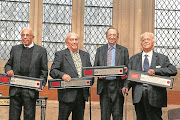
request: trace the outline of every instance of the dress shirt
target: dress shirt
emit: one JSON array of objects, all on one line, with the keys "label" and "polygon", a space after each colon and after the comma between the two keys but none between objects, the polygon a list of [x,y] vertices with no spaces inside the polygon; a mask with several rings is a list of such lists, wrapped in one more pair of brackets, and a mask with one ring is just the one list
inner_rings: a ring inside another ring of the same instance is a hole
[{"label": "dress shirt", "polygon": [[74,63],[78,74],[78,77],[81,78],[82,76],[82,63],[81,58],[79,53],[79,49],[77,52],[74,52],[70,51],[70,53],[72,57]]},{"label": "dress shirt", "polygon": [[145,55],[149,55],[147,57],[149,62],[149,66],[150,68],[152,59],[153,53],[153,51],[151,50],[150,52],[146,53],[143,51],[142,56],[142,68],[143,72],[144,70],[143,66],[144,64]]},{"label": "dress shirt", "polygon": [[29,46],[24,45],[25,48],[32,48],[34,45],[33,41]]},{"label": "dress shirt", "polygon": [[115,66],[115,58],[116,48],[116,44],[112,46],[111,46],[108,44],[108,48],[107,55],[109,52],[110,47],[111,47],[112,47],[112,51],[111,62],[111,66]]},{"label": "dress shirt", "polygon": [[[115,66],[115,62],[116,48],[116,44],[115,44],[112,46],[111,46],[108,44],[108,48],[107,55],[109,52],[110,47],[111,47],[112,47],[112,51],[111,49],[112,52],[111,61],[111,66]],[[106,77],[106,80],[112,80],[116,79],[116,77]]]}]

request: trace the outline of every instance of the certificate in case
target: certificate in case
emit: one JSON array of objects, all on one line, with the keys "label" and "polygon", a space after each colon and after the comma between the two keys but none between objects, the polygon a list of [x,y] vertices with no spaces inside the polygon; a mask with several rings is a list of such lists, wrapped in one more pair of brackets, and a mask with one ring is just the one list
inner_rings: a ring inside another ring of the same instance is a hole
[{"label": "certificate in case", "polygon": [[127,80],[133,81],[141,83],[146,83],[152,85],[161,87],[170,88],[170,89],[172,88],[174,79],[170,77],[164,76],[157,76],[159,75],[151,76],[146,73],[148,72],[137,71],[133,70],[129,70],[128,76]]},{"label": "certificate in case", "polygon": [[16,75],[13,77],[11,77],[5,74],[1,74],[0,72],[0,84],[5,85],[19,87],[33,89],[41,89],[42,87],[42,83],[43,79],[28,77]]},{"label": "certificate in case", "polygon": [[88,67],[83,67],[82,70],[82,76],[85,77],[92,77],[107,76],[124,76],[125,74],[124,68],[125,66],[123,65],[121,66],[104,66]]}]

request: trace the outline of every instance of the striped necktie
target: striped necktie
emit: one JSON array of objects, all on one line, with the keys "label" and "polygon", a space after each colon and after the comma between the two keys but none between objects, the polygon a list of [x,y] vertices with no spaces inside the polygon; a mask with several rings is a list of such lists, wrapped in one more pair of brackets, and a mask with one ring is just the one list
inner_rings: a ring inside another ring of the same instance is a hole
[{"label": "striped necktie", "polygon": [[111,66],[111,62],[112,54],[112,48],[114,47],[110,47],[109,49],[109,53],[107,55],[107,66]]}]

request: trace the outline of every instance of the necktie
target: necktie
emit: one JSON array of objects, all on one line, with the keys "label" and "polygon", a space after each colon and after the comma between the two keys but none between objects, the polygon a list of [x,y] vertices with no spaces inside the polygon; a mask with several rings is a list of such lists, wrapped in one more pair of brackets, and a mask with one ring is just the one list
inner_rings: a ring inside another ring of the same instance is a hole
[{"label": "necktie", "polygon": [[78,75],[79,78],[83,77],[82,76],[82,63],[79,53],[73,53],[72,56],[74,62]]},{"label": "necktie", "polygon": [[109,50],[109,52],[107,56],[107,66],[111,66],[111,62],[112,52],[112,48],[114,47],[110,47]]},{"label": "necktie", "polygon": [[143,68],[144,66],[144,70],[146,73],[149,69],[149,61],[147,57],[149,56],[147,55],[145,55],[144,63]]}]

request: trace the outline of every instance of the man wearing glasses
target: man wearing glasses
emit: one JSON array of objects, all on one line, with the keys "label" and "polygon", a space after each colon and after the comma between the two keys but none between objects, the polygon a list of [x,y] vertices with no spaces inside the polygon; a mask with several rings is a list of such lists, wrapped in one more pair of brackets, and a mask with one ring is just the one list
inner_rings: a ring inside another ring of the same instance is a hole
[{"label": "man wearing glasses", "polygon": [[[91,66],[89,54],[88,53],[81,50],[80,51],[78,47],[79,43],[79,38],[78,34],[74,33],[69,33],[71,34],[68,34],[65,40],[65,42],[68,48],[61,51],[56,52],[55,57],[55,58],[51,67],[50,74],[50,76],[54,79],[61,79],[67,82],[71,82],[71,78],[81,78],[82,76],[82,67],[89,67]],[[72,120],[84,120],[84,113],[85,105],[85,101],[87,101],[89,96],[89,88],[69,88],[65,89],[59,89],[58,91],[59,111],[59,115],[58,120],[68,120],[68,118],[71,112],[72,112]]]},{"label": "man wearing glasses", "polygon": [[[100,99],[101,115],[101,120],[110,120],[112,113],[112,116],[113,120],[122,120],[123,118],[123,108],[124,98],[122,94],[121,90],[123,86],[125,79],[120,77],[105,77],[101,76],[103,77],[98,77],[97,84],[97,94],[100,95]],[[108,42],[108,44],[106,44],[103,46],[97,49],[94,66],[116,66],[125,65],[127,69],[127,67],[129,60],[129,56],[128,49],[116,43],[119,38],[119,34],[117,29],[113,28],[109,28],[106,33],[106,38]]]},{"label": "man wearing glasses", "polygon": [[[43,79],[42,87],[42,91],[47,81],[48,70],[48,66],[47,64],[48,62],[46,49],[33,43],[34,35],[32,29],[28,28],[24,28],[21,33],[22,43],[23,44],[17,45],[12,47],[10,54],[10,57],[5,66],[5,71],[8,75],[12,77],[15,75],[25,76],[30,77],[39,78]],[[21,113],[22,109],[22,106],[24,106],[24,120],[35,120],[36,100],[39,96],[39,90],[36,90],[24,88],[14,87],[10,87],[9,92],[10,99],[9,120],[20,120]]]},{"label": "man wearing glasses", "polygon": [[[167,105],[167,93],[166,88],[162,87],[160,87],[144,83],[140,83],[129,81],[125,81],[123,89],[122,90],[124,96],[132,86],[132,93],[133,103],[135,107],[136,114],[137,120],[162,120],[162,107],[166,107]],[[152,76],[156,75],[165,76],[174,76],[177,74],[177,70],[175,66],[171,64],[168,57],[164,55],[153,51],[155,42],[154,35],[153,33],[146,32],[141,35],[141,41],[140,39],[142,50],[142,52],[136,54],[131,57],[128,65],[128,69],[131,70],[143,71],[147,73],[148,75]]]}]

